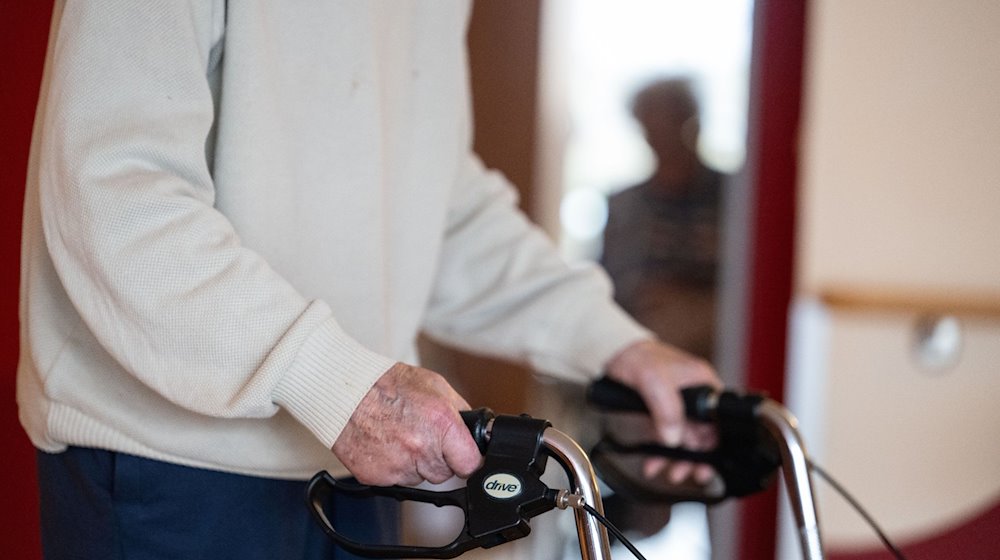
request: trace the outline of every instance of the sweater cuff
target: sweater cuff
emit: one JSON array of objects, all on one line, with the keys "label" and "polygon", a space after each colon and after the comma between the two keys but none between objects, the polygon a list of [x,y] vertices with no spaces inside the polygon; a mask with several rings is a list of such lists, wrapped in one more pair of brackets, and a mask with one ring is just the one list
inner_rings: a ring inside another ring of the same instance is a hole
[{"label": "sweater cuff", "polygon": [[293,362],[275,389],[272,397],[274,402],[286,410],[317,437],[327,448],[331,448],[362,399],[379,377],[394,365],[396,361],[367,349],[343,331],[333,318],[329,317],[318,324],[302,345]]}]

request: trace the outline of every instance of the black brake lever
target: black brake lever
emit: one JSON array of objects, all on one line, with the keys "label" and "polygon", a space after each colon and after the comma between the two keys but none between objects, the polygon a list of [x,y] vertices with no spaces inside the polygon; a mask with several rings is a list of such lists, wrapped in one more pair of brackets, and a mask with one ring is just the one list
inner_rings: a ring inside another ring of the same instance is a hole
[{"label": "black brake lever", "polygon": [[[547,458],[543,453],[542,434],[549,425],[548,421],[522,416],[495,415],[488,409],[462,412],[463,418],[484,456],[484,465],[469,478],[465,487],[447,491],[437,491],[397,486],[389,487],[366,486],[336,480],[324,471],[314,476],[308,486],[307,497],[311,512],[327,534],[341,547],[355,555],[372,558],[454,558],[473,548],[489,548],[530,534],[529,519],[554,508],[556,493],[541,482]],[[458,536],[450,544],[436,547],[393,545],[378,543],[360,543],[338,532],[324,511],[323,505],[334,492],[360,498],[379,496],[394,498],[399,501],[413,501],[461,508],[465,514],[465,524]]]},{"label": "black brake lever", "polygon": [[307,487],[307,494],[311,513],[327,534],[342,548],[354,554],[371,558],[453,558],[472,548],[477,547],[475,543],[461,535],[452,542],[442,547],[414,547],[367,543],[360,543],[337,531],[324,509],[324,505],[333,494],[358,498],[389,497],[401,501],[413,501],[432,504],[438,507],[455,506],[464,510],[467,502],[464,488],[447,491],[433,491],[399,486],[387,487],[369,486],[351,482],[347,480],[337,480],[324,470],[312,477]]},{"label": "black brake lever", "polygon": [[[591,459],[605,481],[615,490],[639,500],[672,502],[693,501],[714,504],[730,497],[741,497],[766,489],[774,479],[781,462],[777,444],[757,418],[757,408],[766,398],[763,394],[743,393],[730,390],[718,391],[708,385],[682,389],[686,416],[691,420],[715,423],[720,441],[715,449],[701,452],[680,448],[670,448],[654,442],[626,444],[605,435],[591,452]],[[628,475],[613,458],[615,454],[656,456],[710,464],[722,480],[722,486],[710,486],[703,492],[679,486],[675,493],[651,489],[649,484]],[[606,377],[596,381],[588,388],[587,401],[604,411],[649,413],[639,393]]]}]

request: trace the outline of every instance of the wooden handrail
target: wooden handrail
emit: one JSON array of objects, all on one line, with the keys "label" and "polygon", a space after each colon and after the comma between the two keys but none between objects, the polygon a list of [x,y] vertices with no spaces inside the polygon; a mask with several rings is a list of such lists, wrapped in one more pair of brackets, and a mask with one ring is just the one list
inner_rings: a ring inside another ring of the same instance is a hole
[{"label": "wooden handrail", "polygon": [[822,303],[835,308],[913,312],[933,314],[945,314],[994,318],[1000,318],[1000,288],[993,290],[946,290],[935,288],[926,289],[907,287],[896,288],[883,286],[859,286],[838,285],[824,287],[814,291]]}]

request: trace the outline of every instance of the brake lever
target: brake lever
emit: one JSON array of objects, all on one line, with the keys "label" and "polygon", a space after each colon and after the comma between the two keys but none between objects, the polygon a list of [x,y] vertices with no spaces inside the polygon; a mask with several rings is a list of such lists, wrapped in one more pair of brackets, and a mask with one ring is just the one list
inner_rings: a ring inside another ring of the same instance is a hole
[{"label": "brake lever", "polygon": [[[387,487],[366,486],[337,480],[324,471],[314,476],[307,487],[307,499],[311,512],[327,534],[341,547],[355,555],[372,558],[454,558],[473,548],[489,548],[530,534],[529,519],[556,507],[557,492],[548,488],[541,480],[547,458],[542,452],[542,433],[550,426],[547,421],[524,416],[495,415],[486,408],[461,413],[484,457],[484,465],[470,476],[465,487],[447,491],[438,491],[397,486]],[[324,511],[323,505],[334,492],[360,498],[379,496],[389,497],[401,502],[412,501],[461,508],[465,514],[464,527],[457,537],[447,545],[435,547],[360,543],[337,531]]]},{"label": "brake lever", "polygon": [[354,554],[371,558],[454,558],[477,545],[461,534],[451,543],[442,547],[424,547],[360,543],[337,531],[324,509],[324,504],[334,494],[356,498],[388,497],[401,501],[412,501],[432,504],[438,507],[455,506],[464,509],[467,501],[463,488],[447,491],[434,491],[400,486],[384,487],[363,485],[345,480],[337,480],[324,470],[312,477],[307,487],[307,493],[310,511],[330,538],[342,548]]}]

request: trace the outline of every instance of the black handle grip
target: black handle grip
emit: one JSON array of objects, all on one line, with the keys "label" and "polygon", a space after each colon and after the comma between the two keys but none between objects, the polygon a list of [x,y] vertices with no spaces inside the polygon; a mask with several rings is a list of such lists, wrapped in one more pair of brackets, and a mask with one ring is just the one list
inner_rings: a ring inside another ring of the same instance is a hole
[{"label": "black handle grip", "polygon": [[489,434],[488,429],[491,421],[495,419],[496,414],[490,409],[485,407],[472,410],[461,411],[460,414],[464,422],[468,428],[481,454],[485,454],[489,438]]},{"label": "black handle grip", "polygon": [[[588,387],[587,396],[588,402],[606,411],[635,412],[648,413],[648,408],[639,393],[623,384],[603,376]],[[714,398],[718,393],[712,386],[703,385],[685,388],[681,392],[687,417],[693,420],[710,422],[714,417],[715,402]]]}]

